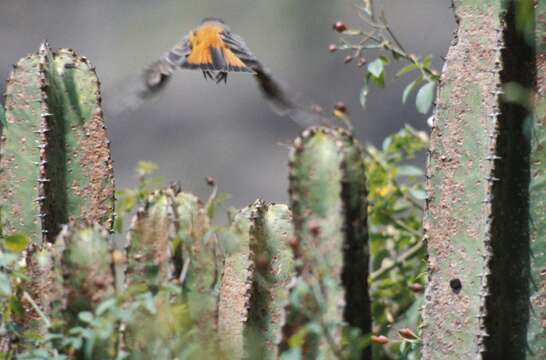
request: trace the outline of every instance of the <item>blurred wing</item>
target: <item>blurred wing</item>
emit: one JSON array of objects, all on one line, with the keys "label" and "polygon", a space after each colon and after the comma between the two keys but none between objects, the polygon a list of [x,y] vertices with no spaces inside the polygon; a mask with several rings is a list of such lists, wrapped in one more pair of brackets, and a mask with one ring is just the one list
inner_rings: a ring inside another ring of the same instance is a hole
[{"label": "blurred wing", "polygon": [[114,117],[125,117],[137,109],[148,99],[152,97],[164,89],[176,68],[180,66],[191,50],[188,44],[188,37],[186,36],[182,41],[178,43],[158,60],[153,63],[145,69],[140,76],[136,76],[126,80],[124,84],[114,97],[115,101],[112,102],[111,110]]},{"label": "blurred wing", "polygon": [[186,36],[182,41],[178,43],[166,53],[160,59],[149,66],[144,73],[144,81],[150,92],[154,92],[160,90],[166,83],[169,78],[177,67],[181,67],[186,60],[187,56],[192,52],[189,45],[188,36]]}]

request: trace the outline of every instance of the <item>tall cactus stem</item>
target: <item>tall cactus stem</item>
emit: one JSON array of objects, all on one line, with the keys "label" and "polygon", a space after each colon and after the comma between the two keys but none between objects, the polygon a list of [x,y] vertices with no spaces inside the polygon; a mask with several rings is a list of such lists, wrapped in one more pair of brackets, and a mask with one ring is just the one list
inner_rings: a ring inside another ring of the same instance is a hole
[{"label": "tall cactus stem", "polygon": [[[289,190],[294,219],[296,239],[298,243],[296,255],[301,263],[300,274],[300,286],[293,288],[292,293],[295,297],[303,288],[304,294],[299,304],[290,303],[288,324],[284,327],[283,340],[280,345],[282,351],[287,350],[290,345],[292,337],[305,329],[308,322],[312,320],[318,322],[321,328],[319,333],[306,335],[302,350],[305,358],[342,356],[343,349],[338,346],[345,323],[365,335],[371,331],[370,303],[367,284],[368,272],[367,196],[365,171],[361,148],[347,131],[324,128],[313,128],[305,131],[294,143],[290,159]],[[360,357],[368,360],[371,356],[370,348],[365,348]]]},{"label": "tall cactus stem", "polygon": [[[530,52],[515,30],[513,2],[494,0],[479,2],[472,0],[456,0],[454,5],[458,26],[456,39],[449,50],[439,87],[427,172],[427,197],[424,227],[428,250],[429,279],[423,316],[423,359],[443,358],[450,359],[502,358],[521,358],[525,351],[525,327],[527,322],[528,232],[526,226],[528,219],[527,194],[514,189],[526,188],[528,184],[528,140],[524,137],[523,127],[526,111],[503,101],[505,83],[516,81],[528,86],[531,77],[529,71]],[[501,312],[508,320],[499,320]]]},{"label": "tall cactus stem", "polygon": [[161,281],[173,278],[174,266],[171,257],[171,243],[175,236],[175,225],[174,190],[170,188],[151,194],[143,207],[139,208],[132,221],[128,237],[128,271],[129,284],[152,284],[159,285]]},{"label": "tall cactus stem", "polygon": [[113,174],[109,147],[102,117],[99,83],[95,73],[85,59],[76,55],[72,50],[62,49],[52,52],[47,43],[42,43],[38,53],[27,56],[15,66],[6,89],[6,120],[1,127],[0,198],[6,220],[5,232],[22,232],[30,235],[35,243],[46,241],[53,242],[62,225],[72,220],[83,220],[89,223],[99,221],[111,229],[114,203]]},{"label": "tall cactus stem", "polygon": [[295,273],[295,268],[293,252],[289,244],[293,237],[293,230],[291,213],[286,205],[276,204],[267,204],[263,202],[256,202],[254,205],[256,210],[251,219],[252,223],[250,229],[250,244],[252,260],[255,265],[255,272],[245,333],[245,351],[250,358],[273,359],[278,359],[278,344],[281,339],[281,331],[286,319],[285,310],[288,300],[288,288]]},{"label": "tall cactus stem", "polygon": [[535,38],[536,60],[535,114],[531,136],[531,150],[530,163],[531,169],[529,189],[530,201],[530,224],[529,222],[531,249],[531,279],[530,283],[531,303],[530,320],[527,334],[528,350],[527,358],[533,360],[546,359],[546,210],[546,85],[546,1],[542,0],[535,2],[535,15],[536,23]]},{"label": "tall cactus stem", "polygon": [[189,316],[192,323],[198,330],[196,339],[203,353],[214,354],[218,350],[215,345],[216,340],[218,309],[218,300],[217,287],[219,279],[219,266],[217,262],[217,243],[216,236],[211,231],[210,220],[202,203],[195,195],[181,192],[174,199],[177,224],[177,240],[176,247],[173,252],[175,257],[176,276],[181,282],[183,296],[188,309]]},{"label": "tall cactus stem", "polygon": [[248,319],[248,311],[250,303],[251,293],[255,270],[255,266],[252,260],[250,245],[250,236],[249,232],[251,225],[251,218],[256,208],[252,205],[241,210],[235,217],[230,229],[236,235],[239,240],[238,249],[234,252],[226,257],[220,290],[218,309],[218,331],[222,350],[227,354],[231,354],[234,359],[239,359],[245,356],[244,339],[245,324]]}]

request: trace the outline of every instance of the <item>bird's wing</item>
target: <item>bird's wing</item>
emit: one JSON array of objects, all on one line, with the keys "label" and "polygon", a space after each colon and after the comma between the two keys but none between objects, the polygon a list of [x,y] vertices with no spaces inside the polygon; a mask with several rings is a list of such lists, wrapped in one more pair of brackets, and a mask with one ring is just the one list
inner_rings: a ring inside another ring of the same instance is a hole
[{"label": "bird's wing", "polygon": [[188,35],[183,40],[175,45],[158,60],[150,65],[144,72],[144,81],[148,90],[151,92],[155,92],[163,88],[166,83],[176,68],[182,66],[182,65],[187,57],[191,52],[189,44]]},{"label": "bird's wing", "polygon": [[139,86],[133,86],[122,103],[124,110],[136,110],[145,99],[157,94],[164,88],[174,71],[178,68],[187,68],[209,70],[218,70],[227,72],[236,71],[252,72],[262,94],[266,100],[277,114],[288,117],[303,127],[329,122],[327,118],[310,110],[295,101],[292,97],[262,64],[250,50],[243,38],[226,29],[219,34],[225,46],[223,53],[226,66],[222,69],[216,69],[212,63],[212,53],[210,66],[198,67],[186,62],[192,51],[189,36],[187,36],[168,51],[158,60],[145,69],[143,76],[143,83]]}]

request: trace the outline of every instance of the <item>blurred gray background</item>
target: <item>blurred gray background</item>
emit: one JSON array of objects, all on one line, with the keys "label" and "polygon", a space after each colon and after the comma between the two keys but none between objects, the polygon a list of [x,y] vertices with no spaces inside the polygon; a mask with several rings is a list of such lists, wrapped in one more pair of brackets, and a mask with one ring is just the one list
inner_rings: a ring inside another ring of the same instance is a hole
[{"label": "blurred gray background", "polygon": [[[70,47],[89,58],[96,68],[103,85],[103,99],[118,189],[136,184],[134,169],[140,159],[159,164],[159,175],[170,181],[179,180],[184,189],[206,197],[209,191],[204,180],[207,175],[218,179],[221,190],[233,194],[229,206],[244,206],[258,197],[277,202],[286,202],[288,148],[279,144],[290,142],[301,130],[297,125],[272,113],[260,95],[251,76],[240,74],[231,75],[226,86],[205,80],[198,71],[178,71],[167,90],[159,97],[145,104],[128,118],[111,117],[114,101],[128,80],[139,75],[140,71],[178,41],[205,16],[222,17],[233,31],[243,36],[251,49],[285,87],[301,100],[330,108],[339,100],[345,101],[355,124],[355,133],[361,141],[380,145],[384,137],[407,123],[421,129],[427,129],[426,116],[416,113],[413,97],[405,106],[401,104],[402,89],[414,77],[406,76],[401,82],[391,80],[397,66],[388,68],[389,83],[386,89],[372,88],[366,111],[361,109],[358,98],[364,72],[353,63],[344,65],[344,53],[328,53],[328,44],[338,42],[339,35],[331,30],[334,21],[342,20],[351,27],[363,26],[354,6],[363,0],[34,0],[0,0],[0,79],[6,79],[13,63],[26,54],[37,50],[41,41],[47,39],[52,47]],[[376,0],[376,7],[384,9],[392,28],[406,49],[417,54],[433,54],[436,68],[440,68],[455,26],[449,0]],[[365,57],[373,60],[372,52]]]}]

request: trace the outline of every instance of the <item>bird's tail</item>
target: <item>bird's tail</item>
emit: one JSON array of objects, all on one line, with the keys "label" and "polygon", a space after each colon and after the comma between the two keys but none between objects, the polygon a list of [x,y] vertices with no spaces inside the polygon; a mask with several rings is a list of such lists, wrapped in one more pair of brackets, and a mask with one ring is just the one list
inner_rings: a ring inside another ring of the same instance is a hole
[{"label": "bird's tail", "polygon": [[270,105],[275,113],[279,115],[288,117],[298,125],[304,128],[316,125],[327,125],[331,123],[331,119],[325,116],[319,112],[308,109],[305,106],[295,102],[294,97],[291,97],[273,77],[270,72],[260,63],[256,61],[250,65],[254,73],[255,78],[263,96]]}]

